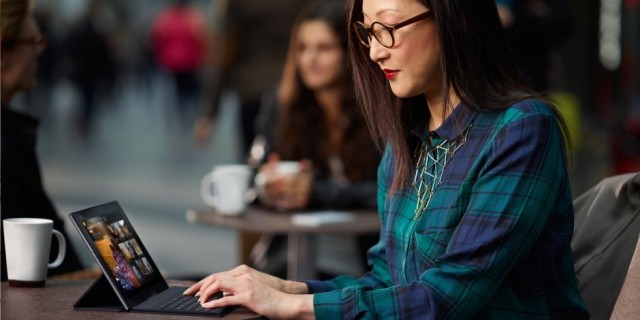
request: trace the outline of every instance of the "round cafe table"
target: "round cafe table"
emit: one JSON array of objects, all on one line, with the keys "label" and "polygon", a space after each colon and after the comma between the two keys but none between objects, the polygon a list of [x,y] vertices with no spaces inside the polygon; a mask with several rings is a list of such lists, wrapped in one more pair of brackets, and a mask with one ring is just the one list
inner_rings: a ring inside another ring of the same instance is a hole
[{"label": "round cafe table", "polygon": [[280,212],[257,206],[250,206],[243,215],[235,216],[227,216],[216,213],[213,209],[188,210],[186,214],[187,221],[198,224],[224,227],[243,232],[282,234],[288,235],[287,258],[287,279],[292,280],[316,279],[315,264],[315,247],[314,236],[321,234],[356,235],[378,232],[380,227],[380,222],[376,210],[364,210],[346,211],[351,219],[347,221],[324,223],[313,225],[302,225],[294,222],[292,218],[296,215],[313,214],[319,214],[326,213],[321,211],[307,212]]}]

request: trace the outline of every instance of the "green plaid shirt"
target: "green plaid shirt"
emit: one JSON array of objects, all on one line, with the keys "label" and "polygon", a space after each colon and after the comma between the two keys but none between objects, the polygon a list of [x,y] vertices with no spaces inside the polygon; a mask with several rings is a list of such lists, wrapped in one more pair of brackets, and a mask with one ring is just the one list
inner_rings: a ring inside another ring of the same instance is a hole
[{"label": "green plaid shirt", "polygon": [[[359,318],[402,319],[586,319],[588,315],[578,292],[570,245],[573,227],[573,207],[563,148],[562,135],[555,116],[548,107],[537,101],[527,99],[503,111],[477,113],[459,106],[431,136],[433,144],[461,136],[463,129],[470,125],[466,141],[450,160],[426,211],[415,221],[416,193],[412,186],[390,196],[388,191],[394,178],[392,149],[386,148],[378,173],[378,196],[379,214],[382,224],[380,242],[368,251],[371,271],[358,279],[344,275],[328,281],[308,281],[309,290],[314,294],[315,315],[319,319]],[[429,136],[417,131],[423,141]]]}]

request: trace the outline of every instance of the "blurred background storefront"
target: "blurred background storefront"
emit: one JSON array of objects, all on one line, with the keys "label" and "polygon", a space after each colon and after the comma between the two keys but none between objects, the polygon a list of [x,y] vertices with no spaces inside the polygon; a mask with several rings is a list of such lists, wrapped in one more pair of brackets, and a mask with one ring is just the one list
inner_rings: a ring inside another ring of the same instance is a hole
[{"label": "blurred background storefront", "polygon": [[640,170],[640,0],[602,0],[598,2],[586,2],[571,0],[571,6],[575,19],[573,31],[566,44],[559,52],[555,68],[551,70],[552,78],[558,91],[568,93],[572,102],[567,103],[576,111],[573,123],[577,129],[577,150],[572,182],[575,195],[596,182],[603,176]]}]

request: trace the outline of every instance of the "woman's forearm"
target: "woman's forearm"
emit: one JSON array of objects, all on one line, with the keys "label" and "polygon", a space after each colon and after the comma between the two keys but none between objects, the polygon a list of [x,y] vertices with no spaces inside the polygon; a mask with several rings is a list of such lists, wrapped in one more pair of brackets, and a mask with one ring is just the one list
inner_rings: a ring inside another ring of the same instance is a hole
[{"label": "woman's forearm", "polygon": [[286,280],[284,282],[283,288],[281,288],[281,291],[292,294],[308,294],[308,288],[307,284],[303,282]]},{"label": "woman's forearm", "polygon": [[290,318],[297,319],[315,319],[314,307],[313,300],[313,294],[306,294],[304,295],[298,295],[292,300],[290,305],[293,312]]}]

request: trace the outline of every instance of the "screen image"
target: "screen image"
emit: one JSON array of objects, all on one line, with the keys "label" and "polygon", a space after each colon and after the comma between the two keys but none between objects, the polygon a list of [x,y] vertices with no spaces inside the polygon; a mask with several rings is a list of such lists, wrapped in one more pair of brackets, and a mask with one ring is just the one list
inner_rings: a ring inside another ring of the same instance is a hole
[{"label": "screen image", "polygon": [[115,216],[112,220],[107,216],[101,216],[88,219],[82,223],[90,235],[96,248],[108,267],[110,271],[124,291],[131,292],[141,287],[154,277],[155,271],[149,262],[144,252],[136,239],[131,227],[121,217]]}]

